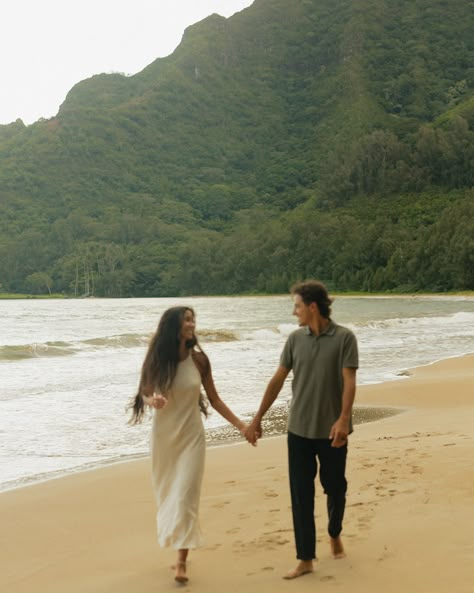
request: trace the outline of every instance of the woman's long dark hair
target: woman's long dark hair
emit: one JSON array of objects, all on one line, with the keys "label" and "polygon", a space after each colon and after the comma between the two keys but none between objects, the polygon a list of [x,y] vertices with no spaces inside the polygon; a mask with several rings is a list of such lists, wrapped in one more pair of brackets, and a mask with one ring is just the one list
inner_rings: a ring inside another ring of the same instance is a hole
[{"label": "woman's long dark hair", "polygon": [[[179,306],[170,308],[163,313],[155,333],[151,339],[147,353],[143,362],[138,390],[129,407],[132,411],[131,424],[136,424],[142,421],[145,407],[143,399],[143,395],[156,391],[164,395],[168,393],[176,376],[179,359],[179,348],[182,324],[187,310],[195,316],[194,310],[190,307]],[[201,392],[199,400],[199,405],[202,413],[207,416],[208,402]],[[186,345],[192,350],[196,347],[202,352],[196,337],[193,335],[193,339],[188,341]]]}]

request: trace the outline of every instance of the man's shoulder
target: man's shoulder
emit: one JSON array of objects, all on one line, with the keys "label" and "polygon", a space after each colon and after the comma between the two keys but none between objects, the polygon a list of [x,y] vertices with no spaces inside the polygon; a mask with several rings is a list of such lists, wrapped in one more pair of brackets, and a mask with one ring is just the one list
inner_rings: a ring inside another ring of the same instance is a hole
[{"label": "man's shoulder", "polygon": [[285,345],[285,350],[288,351],[288,350],[293,351],[300,348],[300,346],[304,343],[304,339],[307,332],[305,327],[301,327],[294,330],[289,333],[286,340]]},{"label": "man's shoulder", "polygon": [[308,332],[306,327],[301,327],[292,331],[288,336],[288,340],[295,341],[300,339],[305,336]]},{"label": "man's shoulder", "polygon": [[345,326],[339,324],[335,322],[331,322],[333,323],[334,332],[341,336],[350,336],[355,338],[355,334],[352,329],[349,328]]}]

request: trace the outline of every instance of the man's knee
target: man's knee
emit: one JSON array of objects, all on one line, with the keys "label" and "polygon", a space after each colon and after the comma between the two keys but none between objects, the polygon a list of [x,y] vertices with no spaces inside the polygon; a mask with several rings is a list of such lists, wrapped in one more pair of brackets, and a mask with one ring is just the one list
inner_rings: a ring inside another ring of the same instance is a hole
[{"label": "man's knee", "polygon": [[326,480],[322,482],[322,484],[325,494],[330,497],[341,498],[345,497],[347,490],[347,481],[343,476],[342,478],[336,479]]}]

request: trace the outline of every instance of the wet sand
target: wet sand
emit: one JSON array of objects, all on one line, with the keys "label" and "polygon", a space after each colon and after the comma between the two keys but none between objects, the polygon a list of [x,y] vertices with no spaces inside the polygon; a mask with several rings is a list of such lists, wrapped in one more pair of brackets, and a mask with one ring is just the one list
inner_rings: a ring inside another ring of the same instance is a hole
[{"label": "wet sand", "polygon": [[[265,437],[272,437],[286,434],[288,405],[280,405],[274,404],[267,413],[263,419],[262,426]],[[354,426],[364,423],[379,420],[402,412],[403,408],[390,407],[386,406],[358,406],[354,406],[353,415],[353,422]],[[206,439],[208,447],[225,445],[230,443],[245,442],[245,440],[237,430],[232,425],[225,425],[227,426],[206,430]],[[253,416],[249,415],[241,418],[248,423]]]}]

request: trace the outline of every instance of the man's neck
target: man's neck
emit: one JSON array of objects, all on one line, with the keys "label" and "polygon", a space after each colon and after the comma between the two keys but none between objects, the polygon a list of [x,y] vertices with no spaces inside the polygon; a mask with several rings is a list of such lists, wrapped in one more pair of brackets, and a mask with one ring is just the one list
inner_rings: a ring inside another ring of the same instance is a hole
[{"label": "man's neck", "polygon": [[313,334],[318,336],[326,330],[330,323],[329,319],[319,316],[318,316],[310,321],[309,326],[310,329]]}]

